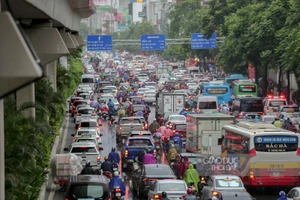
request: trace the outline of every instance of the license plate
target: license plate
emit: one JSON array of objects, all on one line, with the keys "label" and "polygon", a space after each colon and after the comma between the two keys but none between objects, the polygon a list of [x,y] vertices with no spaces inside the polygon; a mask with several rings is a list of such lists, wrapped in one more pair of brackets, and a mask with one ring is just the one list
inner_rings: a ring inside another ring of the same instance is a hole
[{"label": "license plate", "polygon": [[121,193],[116,193],[116,196],[120,197],[121,195]]},{"label": "license plate", "polygon": [[113,171],[117,171],[119,169],[117,168],[113,168]]}]

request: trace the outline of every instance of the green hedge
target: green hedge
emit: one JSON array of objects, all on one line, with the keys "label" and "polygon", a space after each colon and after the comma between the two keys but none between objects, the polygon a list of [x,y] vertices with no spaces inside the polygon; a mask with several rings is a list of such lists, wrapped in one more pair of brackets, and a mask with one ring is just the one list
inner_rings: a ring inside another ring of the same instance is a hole
[{"label": "green hedge", "polygon": [[[45,181],[47,173],[46,169],[49,164],[52,147],[55,137],[58,133],[64,118],[66,109],[66,101],[69,96],[72,95],[76,87],[80,82],[80,78],[83,72],[80,57],[80,51],[77,51],[68,56],[69,66],[69,70],[60,65],[57,66],[57,92],[55,92],[47,78],[43,78],[35,83],[36,94],[36,104],[28,102],[17,108],[16,103],[12,96],[5,98],[5,111],[4,115],[5,119],[5,149],[6,153],[5,162],[5,175],[6,199],[13,200],[33,200],[38,199],[41,187]],[[31,107],[35,107],[36,111],[36,119],[27,118],[23,115],[23,111]]]}]

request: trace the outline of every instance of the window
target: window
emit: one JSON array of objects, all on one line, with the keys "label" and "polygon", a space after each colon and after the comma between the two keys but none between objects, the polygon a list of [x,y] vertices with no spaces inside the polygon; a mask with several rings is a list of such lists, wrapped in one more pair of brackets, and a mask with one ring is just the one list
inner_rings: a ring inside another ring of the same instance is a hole
[{"label": "window", "polygon": [[78,184],[74,185],[71,185],[70,190],[70,196],[71,196],[77,199],[83,199],[88,197],[94,199],[105,199],[110,196],[109,195],[108,191],[104,191],[104,189],[102,185],[94,185],[82,184]]},{"label": "window", "polygon": [[173,184],[168,183],[164,183],[162,184],[163,183],[159,184],[159,191],[178,191],[176,192],[182,191],[186,191],[186,189],[187,189],[183,183],[175,183],[177,184],[171,183]]},{"label": "window", "polygon": [[233,187],[240,187],[242,188],[243,186],[240,179],[234,179],[228,178],[230,179],[216,179],[216,187],[226,187],[224,188]]},{"label": "window", "polygon": [[95,147],[87,147],[84,146],[80,147],[76,147],[72,148],[71,154],[72,153],[97,153],[97,149],[96,151]]}]

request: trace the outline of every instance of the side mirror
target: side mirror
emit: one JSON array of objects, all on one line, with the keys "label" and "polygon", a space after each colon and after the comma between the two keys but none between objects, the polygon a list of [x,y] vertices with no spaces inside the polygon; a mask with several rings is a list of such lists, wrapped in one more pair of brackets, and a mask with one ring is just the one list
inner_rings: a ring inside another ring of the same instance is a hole
[{"label": "side mirror", "polygon": [[69,151],[69,148],[64,148],[65,153],[66,152]]},{"label": "side mirror", "polygon": [[75,137],[75,134],[71,134],[72,137]]}]

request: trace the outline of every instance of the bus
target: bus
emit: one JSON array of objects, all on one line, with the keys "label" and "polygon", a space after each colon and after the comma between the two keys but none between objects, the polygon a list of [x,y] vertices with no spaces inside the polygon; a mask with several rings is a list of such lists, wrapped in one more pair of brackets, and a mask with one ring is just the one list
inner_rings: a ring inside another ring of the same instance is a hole
[{"label": "bus", "polygon": [[224,83],[230,86],[233,82],[239,80],[243,80],[248,79],[241,74],[233,74],[228,77],[226,77]]},{"label": "bus", "polygon": [[224,84],[222,81],[212,81],[207,84],[204,84],[203,92],[203,96],[217,96],[219,105],[223,103],[224,101],[227,105],[230,100],[230,89],[229,85]]},{"label": "bus", "polygon": [[231,86],[231,92],[233,97],[240,95],[247,95],[258,96],[257,85],[258,84],[252,83],[254,82],[248,79],[244,79],[246,80],[238,80],[233,82]]},{"label": "bus", "polygon": [[224,125],[222,131],[222,137],[220,140],[222,151],[222,160],[231,160],[232,171],[235,171],[235,174],[240,176],[243,181],[244,185],[250,189],[258,187],[293,187],[300,184],[300,134],[296,134],[281,128],[277,128],[273,125],[262,122],[247,121],[231,125]]}]

